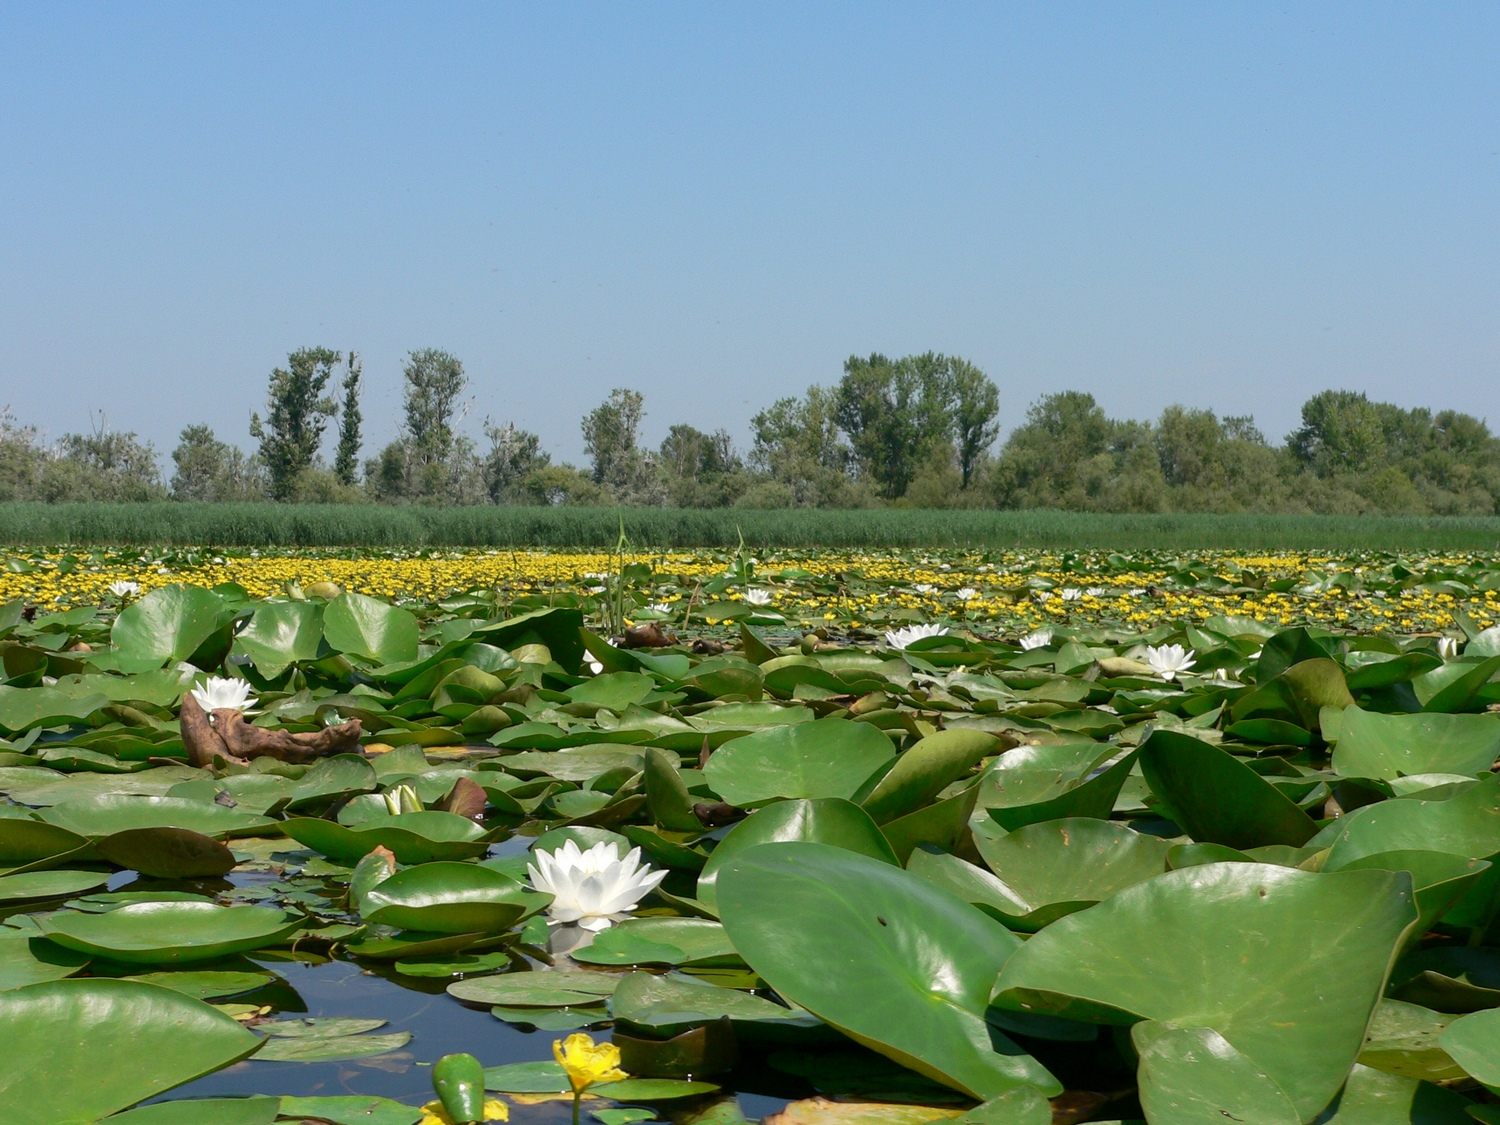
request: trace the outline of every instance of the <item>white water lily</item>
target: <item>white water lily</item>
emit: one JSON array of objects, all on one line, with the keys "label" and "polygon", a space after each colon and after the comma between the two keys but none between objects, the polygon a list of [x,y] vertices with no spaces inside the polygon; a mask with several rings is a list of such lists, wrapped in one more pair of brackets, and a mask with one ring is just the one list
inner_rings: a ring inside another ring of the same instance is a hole
[{"label": "white water lily", "polygon": [[139,583],[127,580],[121,580],[110,584],[107,588],[109,593],[117,597],[122,598],[139,594],[141,589]]},{"label": "white water lily", "polygon": [[1083,596],[1083,592],[1076,588],[1069,587],[1062,590],[1061,596],[1064,601],[1073,601],[1080,600]]},{"label": "white water lily", "polygon": [[745,590],[744,601],[749,604],[756,606],[765,606],[771,604],[775,596],[772,591],[758,588]]},{"label": "white water lily", "polygon": [[659,602],[650,604],[649,609],[654,612],[662,614],[669,614],[673,611],[670,604],[663,602]]},{"label": "white water lily", "polygon": [[251,686],[246,680],[209,676],[203,685],[192,689],[190,693],[205,712],[223,709],[246,711],[258,701],[250,696]]},{"label": "white water lily", "polygon": [[1107,587],[1093,586],[1085,589],[1085,595],[1091,597],[1099,597],[1106,596],[1109,592]]},{"label": "white water lily", "polygon": [[916,641],[935,636],[946,635],[949,631],[947,627],[931,624],[922,624],[885,632],[885,640],[890,649],[903,650]]},{"label": "white water lily", "polygon": [[1180,644],[1157,646],[1146,646],[1146,661],[1156,674],[1169,681],[1174,679],[1179,673],[1187,671],[1196,664],[1194,650],[1186,649]]},{"label": "white water lily", "polygon": [[1035,596],[1038,602],[1044,603],[1050,600],[1053,596],[1050,591],[1040,590],[1035,591]]},{"label": "white water lily", "polygon": [[667,874],[666,870],[655,870],[640,863],[641,848],[634,848],[621,860],[616,843],[603,841],[583,852],[574,840],[569,840],[554,852],[535,851],[527,870],[533,888],[555,896],[548,908],[549,923],[556,925],[575,925],[581,929],[596,932],[626,918],[642,898],[657,887]]},{"label": "white water lily", "polygon": [[601,674],[604,670],[604,666],[601,661],[591,656],[586,658],[586,663],[592,674],[597,675]]},{"label": "white water lily", "polygon": [[966,586],[955,591],[955,596],[959,599],[965,601],[972,600],[979,596],[980,591],[975,588]]},{"label": "white water lily", "polygon": [[1458,641],[1454,638],[1445,636],[1439,638],[1438,645],[1438,652],[1441,658],[1446,661],[1454,659],[1458,656]]},{"label": "white water lily", "polygon": [[1028,651],[1043,647],[1051,643],[1054,635],[1052,631],[1046,629],[1033,632],[1019,639],[1020,649]]},{"label": "white water lily", "polygon": [[925,583],[914,584],[912,588],[915,592],[926,595],[935,592],[936,587],[931,584]]}]

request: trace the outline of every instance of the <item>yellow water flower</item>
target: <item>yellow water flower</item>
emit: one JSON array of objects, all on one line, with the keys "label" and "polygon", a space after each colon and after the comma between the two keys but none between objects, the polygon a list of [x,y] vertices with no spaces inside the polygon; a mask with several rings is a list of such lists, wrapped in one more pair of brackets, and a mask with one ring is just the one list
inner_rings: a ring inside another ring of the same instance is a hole
[{"label": "yellow water flower", "polygon": [[[438,1099],[424,1104],[421,1108],[422,1116],[417,1125],[456,1125]],[[509,1120],[509,1106],[501,1099],[486,1098],[483,1108],[485,1122],[504,1122]]]},{"label": "yellow water flower", "polygon": [[569,1036],[564,1040],[554,1040],[553,1047],[555,1058],[565,1071],[576,1096],[595,1083],[623,1080],[629,1076],[620,1067],[620,1051],[614,1043],[595,1043],[590,1035],[579,1032]]}]

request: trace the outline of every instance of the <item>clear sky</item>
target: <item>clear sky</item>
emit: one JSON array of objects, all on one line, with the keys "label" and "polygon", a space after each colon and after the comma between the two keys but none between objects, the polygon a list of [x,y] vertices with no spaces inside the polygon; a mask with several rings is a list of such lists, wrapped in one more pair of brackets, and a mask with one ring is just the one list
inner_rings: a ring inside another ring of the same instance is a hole
[{"label": "clear sky", "polygon": [[536,430],[556,455],[580,458],[579,416],[617,385],[646,393],[648,440],[677,420],[746,437],[751,413],[814,382],[834,382],[849,353],[943,351],[976,361],[1000,386],[1006,428],[1043,392],[1091,390],[1112,414],[1148,417],[1174,402],[1254,415],[1274,440],[1294,426],[1301,401],[1324,387],[1348,387],[1403,404],[1454,407],[1500,419],[1500,5],[1489,3],[587,4],[407,3],[16,3],[0,5],[0,403],[52,436],[89,427],[91,409],[170,450],[182,425],[201,420],[243,446],[270,369],[299,345],[357,348],[366,359],[368,437],[383,444],[397,426],[401,358],[410,348],[441,346],[461,356],[473,380],[472,433],[485,415]]}]

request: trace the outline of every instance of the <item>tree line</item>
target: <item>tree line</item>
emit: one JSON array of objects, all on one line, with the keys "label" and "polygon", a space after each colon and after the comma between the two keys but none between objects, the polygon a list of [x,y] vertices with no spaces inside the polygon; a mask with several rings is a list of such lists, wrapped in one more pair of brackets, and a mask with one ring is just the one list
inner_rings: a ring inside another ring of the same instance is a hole
[{"label": "tree line", "polygon": [[795,507],[1047,508],[1104,512],[1182,511],[1359,514],[1495,514],[1500,511],[1500,443],[1483,420],[1459,412],[1401,408],[1352,391],[1326,390],[1302,404],[1301,425],[1277,445],[1268,441],[1251,418],[1171,405],[1154,421],[1110,418],[1090,394],[1067,390],[1039,398],[997,450],[1001,399],[992,380],[967,360],[932,352],[898,358],[852,355],[837,382],[778,400],[751,418],[751,445],[739,451],[728,432],[675,424],[654,448],[640,440],[646,402],[639,391],[619,387],[580,420],[588,464],[555,462],[535,434],[485,416],[479,441],[460,430],[473,405],[463,363],[443,349],[416,349],[403,361],[403,418],[397,435],[366,457],[361,398],[365,386],[359,355],[320,347],[297,350],[269,376],[265,409],[250,418],[251,453],[221,439],[204,423],[183,428],[165,477],[151,444],[100,422],[90,433],[71,433],[50,444],[7,412],[0,413],[0,500],[341,502],[790,508]]}]

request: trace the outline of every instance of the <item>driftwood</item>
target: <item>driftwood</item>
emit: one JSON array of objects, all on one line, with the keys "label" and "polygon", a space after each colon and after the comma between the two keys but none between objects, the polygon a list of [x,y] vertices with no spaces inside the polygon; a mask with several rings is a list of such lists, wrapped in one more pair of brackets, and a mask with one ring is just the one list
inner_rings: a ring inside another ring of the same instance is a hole
[{"label": "driftwood", "polygon": [[675,634],[663,630],[661,626],[654,622],[647,622],[628,627],[623,634],[623,647],[628,649],[665,647],[677,643],[678,639]]},{"label": "driftwood", "polygon": [[340,725],[313,732],[294,733],[257,727],[248,722],[243,714],[235,709],[216,709],[210,717],[191,694],[183,696],[180,716],[182,737],[192,766],[211,769],[219,757],[229,764],[246,765],[255,758],[267,756],[291,763],[306,763],[317,758],[340,753],[360,752],[361,720],[353,719]]}]

